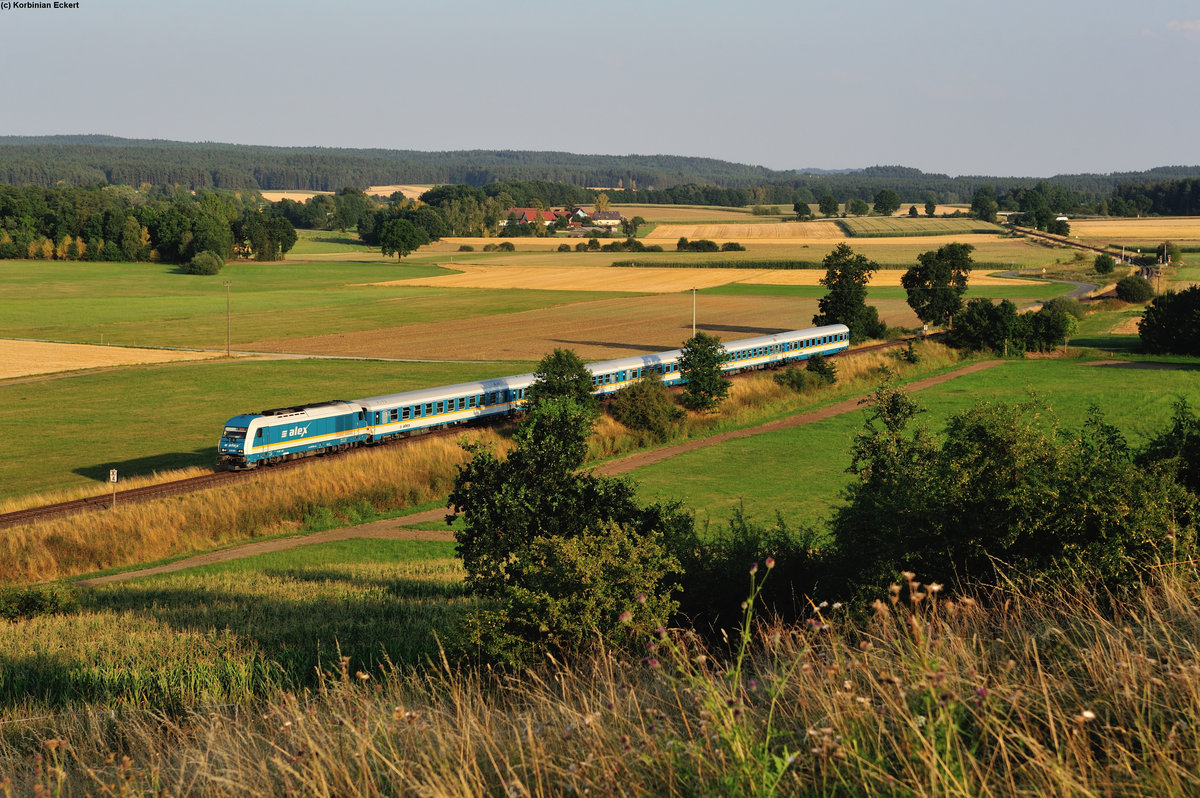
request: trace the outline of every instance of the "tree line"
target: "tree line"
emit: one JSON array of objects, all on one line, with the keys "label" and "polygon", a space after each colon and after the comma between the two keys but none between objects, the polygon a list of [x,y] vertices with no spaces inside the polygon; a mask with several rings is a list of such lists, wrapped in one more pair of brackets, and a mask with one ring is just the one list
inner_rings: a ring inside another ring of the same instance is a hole
[{"label": "tree line", "polygon": [[260,210],[257,195],[226,191],[191,192],[164,188],[143,190],[117,185],[48,188],[0,186],[0,258],[19,258],[100,261],[161,261],[182,264],[207,251],[226,261],[236,256],[277,261],[297,241],[294,227],[280,215]]},{"label": "tree line", "polygon": [[[555,152],[473,150],[450,152],[331,148],[293,148],[123,139],[105,136],[54,136],[50,137],[0,137],[0,183],[11,185],[176,185],[191,189],[338,191],[344,187],[414,183],[487,187],[494,184],[540,182],[572,187],[572,198],[553,198],[547,188],[540,193],[551,204],[591,202],[597,187],[609,192],[615,202],[697,204],[742,207],[753,204],[813,203],[827,193],[844,205],[855,199],[870,202],[882,189],[894,190],[905,204],[967,202],[985,185],[1000,195],[1046,182],[1071,196],[1070,212],[1118,213],[1146,202],[1132,185],[1200,178],[1200,167],[1164,167],[1136,173],[1061,175],[1043,179],[944,175],[901,166],[874,166],[857,170],[779,170],[706,158],[659,155],[602,156]],[[524,204],[510,187],[502,189]],[[1146,190],[1154,197],[1159,189]]]}]

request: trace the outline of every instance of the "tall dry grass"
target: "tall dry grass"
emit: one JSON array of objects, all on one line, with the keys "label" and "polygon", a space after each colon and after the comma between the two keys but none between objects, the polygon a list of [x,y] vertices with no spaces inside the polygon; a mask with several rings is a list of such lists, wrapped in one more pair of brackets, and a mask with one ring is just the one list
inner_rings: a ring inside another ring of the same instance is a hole
[{"label": "tall dry grass", "polygon": [[1195,571],[1170,574],[1130,604],[1099,602],[1081,585],[1065,585],[1056,593],[942,599],[934,586],[910,581],[856,616],[835,605],[815,605],[806,624],[748,626],[744,649],[735,637],[729,650],[707,650],[687,631],[664,632],[636,657],[605,650],[577,660],[551,660],[521,674],[437,666],[371,680],[345,661],[314,695],[282,694],[255,710],[214,709],[176,718],[146,713],[115,721],[106,713],[89,713],[26,726],[19,738],[0,736],[0,774],[11,794],[32,794],[39,785],[55,794],[304,795],[311,796],[810,795],[994,796],[999,795],[1155,796],[1200,794],[1200,581]]},{"label": "tall dry grass", "polygon": [[[280,471],[265,470],[231,485],[175,497],[15,527],[0,534],[0,572],[5,582],[20,583],[57,579],[186,554],[246,540],[294,532],[303,527],[306,518],[319,514],[325,508],[369,504],[379,513],[413,506],[446,496],[465,454],[455,437],[412,441],[408,445],[353,452],[339,458]],[[494,430],[470,430],[462,437],[503,446],[502,438]]]}]

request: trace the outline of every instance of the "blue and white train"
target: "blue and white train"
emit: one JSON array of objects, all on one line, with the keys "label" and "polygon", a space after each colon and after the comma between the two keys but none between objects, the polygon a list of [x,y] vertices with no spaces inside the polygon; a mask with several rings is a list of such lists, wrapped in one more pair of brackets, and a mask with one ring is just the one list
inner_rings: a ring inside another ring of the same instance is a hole
[{"label": "blue and white train", "polygon": [[[442,427],[513,414],[520,409],[535,375],[526,374],[351,400],[338,400],[235,416],[226,423],[218,448],[218,468],[241,469],[392,440]],[[756,369],[806,359],[815,354],[829,355],[849,348],[847,326],[832,325],[729,342],[723,345],[728,357],[722,370],[730,372]],[[588,364],[596,395],[609,395],[654,372],[660,374],[666,386],[683,382],[678,363],[682,350],[674,350]]]}]

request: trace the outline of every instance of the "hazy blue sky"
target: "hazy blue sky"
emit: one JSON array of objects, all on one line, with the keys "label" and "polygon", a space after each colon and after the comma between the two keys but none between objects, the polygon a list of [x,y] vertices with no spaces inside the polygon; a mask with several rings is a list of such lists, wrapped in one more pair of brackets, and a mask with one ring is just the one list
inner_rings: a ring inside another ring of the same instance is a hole
[{"label": "hazy blue sky", "polygon": [[582,3],[412,2],[81,0],[79,10],[0,9],[0,61],[4,95],[0,134],[104,133],[128,137],[282,145],[307,145],[436,150],[479,148],[706,156],[779,168],[836,168],[899,164],[953,174],[1026,175],[1137,170],[1158,165],[1200,163],[1200,3],[1190,0],[947,1],[633,2],[622,0]]}]

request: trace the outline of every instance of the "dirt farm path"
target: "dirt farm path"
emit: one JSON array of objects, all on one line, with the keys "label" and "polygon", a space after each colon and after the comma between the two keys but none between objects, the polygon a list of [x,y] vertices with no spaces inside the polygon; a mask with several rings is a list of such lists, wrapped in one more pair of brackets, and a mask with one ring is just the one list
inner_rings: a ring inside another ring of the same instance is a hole
[{"label": "dirt farm path", "polygon": [[[444,508],[435,509],[346,528],[287,538],[254,542],[193,556],[163,565],[77,581],[78,586],[95,586],[166,573],[310,545],[355,538],[410,540],[454,540],[452,531],[410,529],[410,525],[440,520],[447,514]],[[720,444],[726,441],[748,437],[812,423],[857,410],[861,397],[754,427],[723,433],[645,452],[640,452],[607,462],[594,469],[596,473],[603,475],[619,475],[688,452]],[[907,386],[908,391],[918,391],[998,365],[1000,361],[980,361],[947,373],[917,381]]]}]

